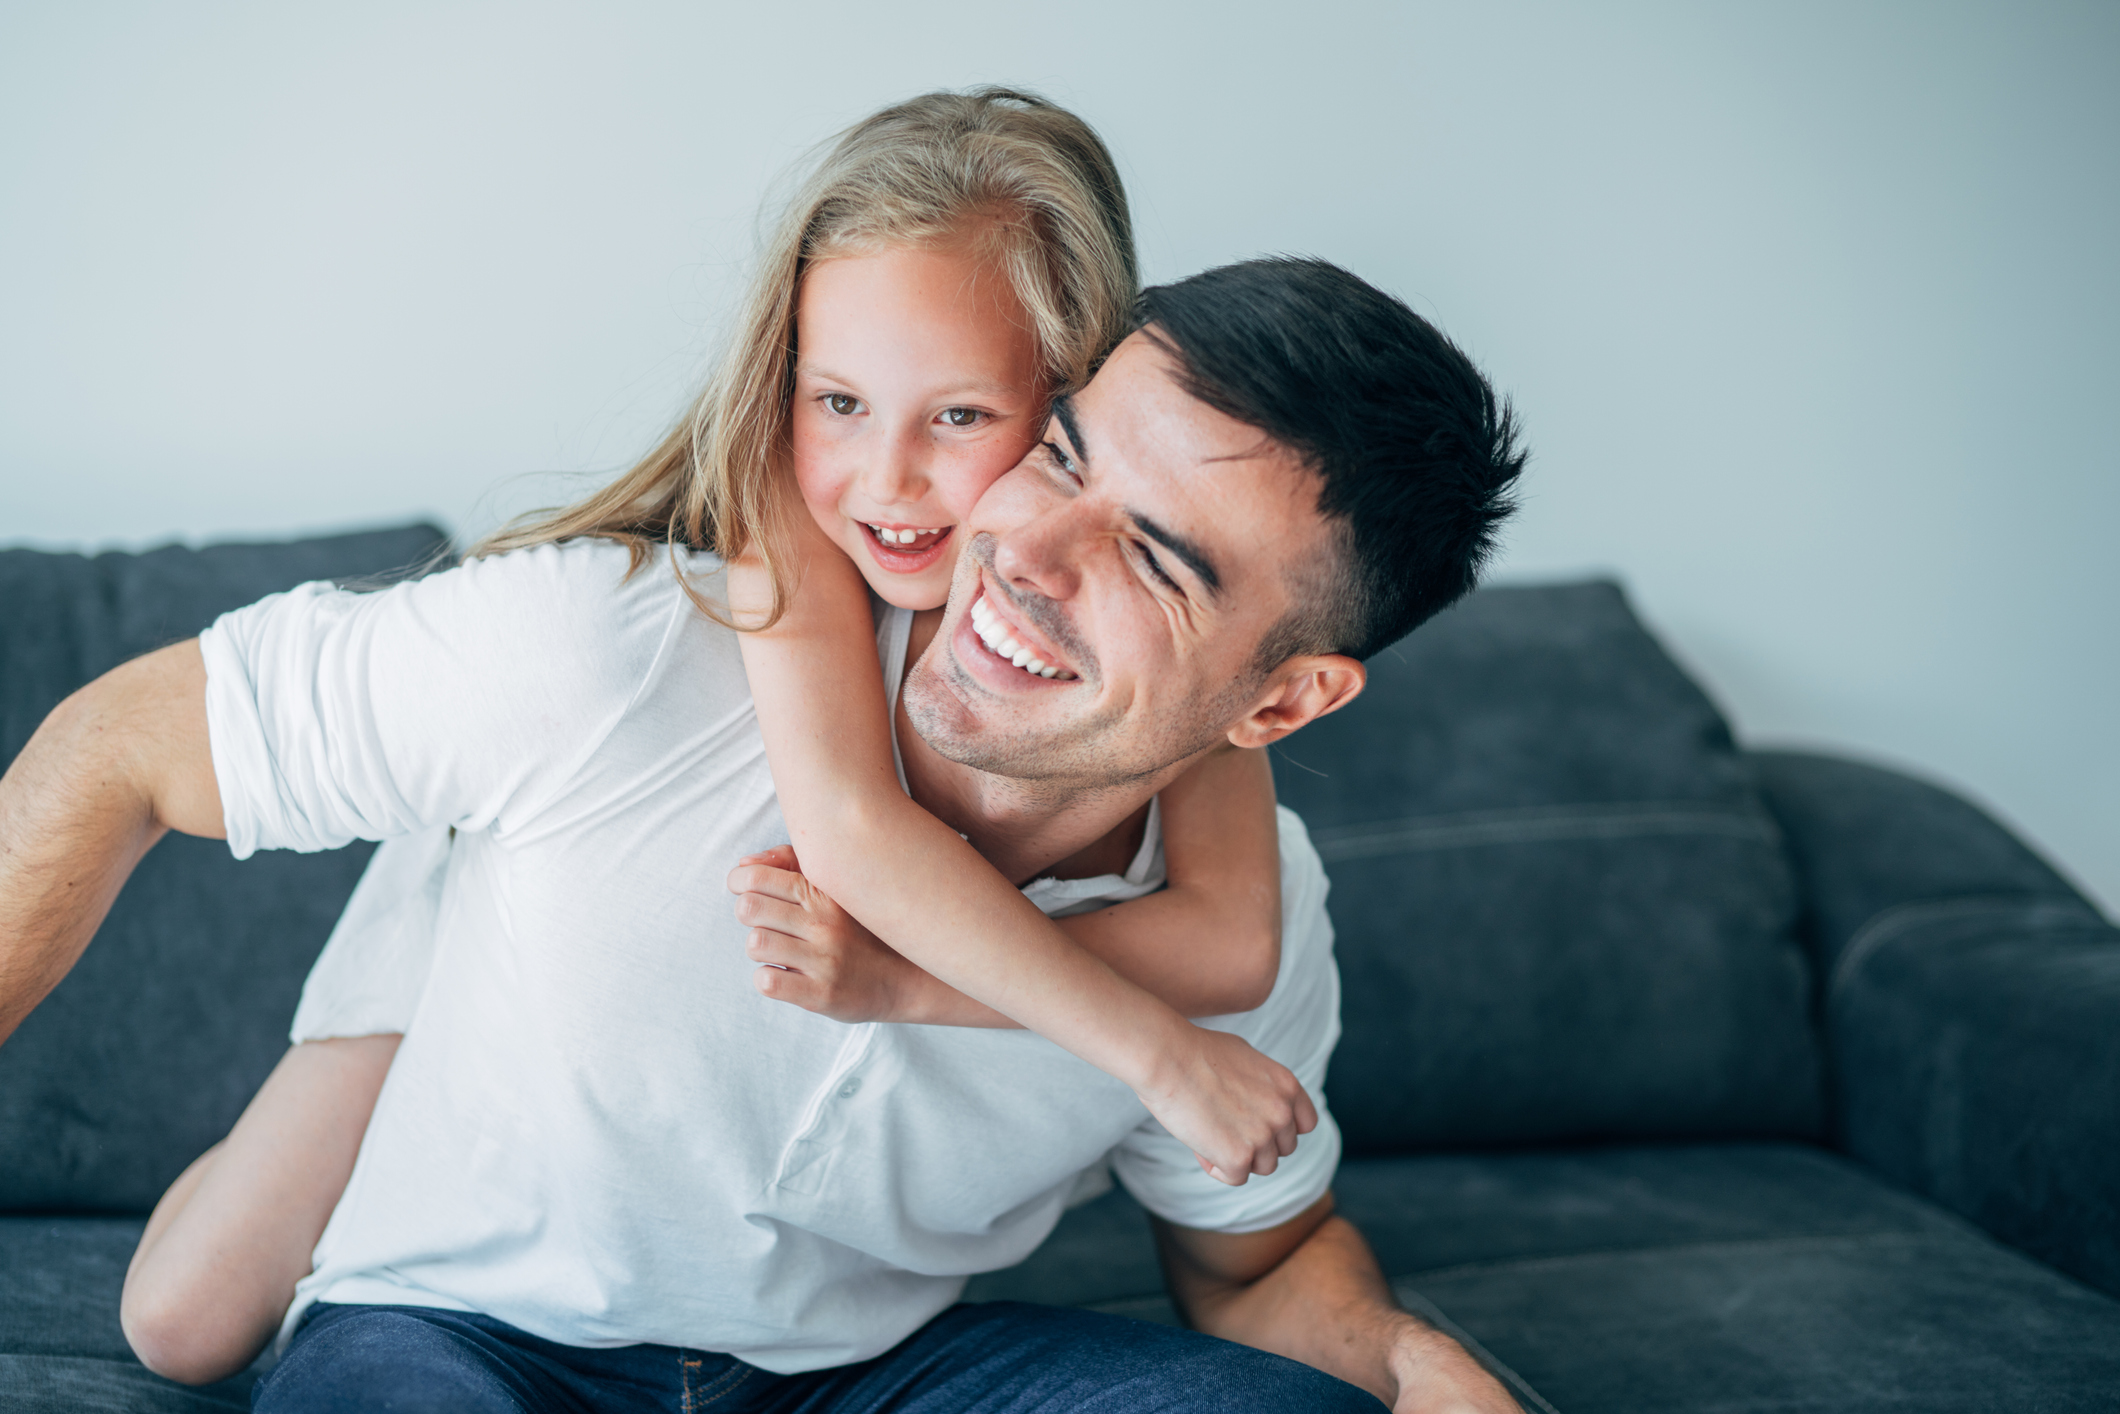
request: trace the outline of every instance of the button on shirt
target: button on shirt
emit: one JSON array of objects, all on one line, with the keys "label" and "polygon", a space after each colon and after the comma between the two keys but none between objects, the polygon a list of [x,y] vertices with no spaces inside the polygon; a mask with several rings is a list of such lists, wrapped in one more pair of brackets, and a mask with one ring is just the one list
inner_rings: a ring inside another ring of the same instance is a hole
[{"label": "button on shirt", "polygon": [[[1294,815],[1280,813],[1284,932],[1280,974],[1264,1007],[1212,1022],[1289,1065],[1320,1105],[1320,1123],[1275,1174],[1233,1189],[1209,1179],[1123,1085],[1030,1032],[885,1024],[845,1025],[758,996],[723,881],[735,858],[785,841],[734,635],[694,609],[677,575],[718,596],[718,561],[700,554],[632,573],[622,546],[581,541],[500,555],[373,595],[310,584],[223,617],[203,638],[211,741],[231,850],[331,848],[356,838],[416,837],[407,877],[440,860],[440,881],[409,916],[377,896],[374,952],[343,928],[332,944],[340,981],[312,987],[316,1015],[359,992],[371,1016],[406,1030],[347,1186],[297,1298],[479,1310],[542,1337],[582,1346],[654,1342],[724,1351],[779,1373],[847,1364],[885,1351],[956,1299],[966,1275],[1014,1264],[1041,1242],[1074,1192],[1106,1164],[1149,1210],[1186,1227],[1252,1232],[1294,1217],[1329,1187],[1340,1144],[1320,1091],[1339,1021],[1323,871]],[[1025,892],[1051,912],[1144,893],[1160,883],[1160,850],[1152,837],[1124,879],[1036,883]],[[363,964],[428,972],[423,988],[361,980]],[[903,669],[905,615],[882,634],[890,683]]]}]

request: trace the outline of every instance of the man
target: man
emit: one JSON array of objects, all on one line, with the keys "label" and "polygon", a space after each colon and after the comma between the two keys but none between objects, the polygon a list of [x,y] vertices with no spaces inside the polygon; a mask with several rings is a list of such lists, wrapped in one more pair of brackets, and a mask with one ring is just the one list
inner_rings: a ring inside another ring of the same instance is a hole
[{"label": "man", "polygon": [[[122,667],[54,712],[0,792],[0,1036],[71,966],[130,867],[165,827],[228,838],[239,853],[457,826],[434,969],[302,1298],[314,1302],[258,1408],[689,1409],[1328,1408],[1376,1407],[1350,1383],[1409,1411],[1515,1408],[1458,1346],[1397,1308],[1360,1236],[1330,1212],[1337,1137],[1327,1115],[1274,1176],[1229,1189],[1200,1173],[1123,1086],[1026,1032],[840,1024],[756,996],[739,950],[698,941],[731,859],[774,842],[780,826],[731,636],[687,607],[666,573],[624,577],[622,549],[581,541],[502,556],[371,597],[311,589],[231,614],[209,636]],[[1151,883],[1152,859],[1126,860],[1148,801],[1207,750],[1273,741],[1358,694],[1366,657],[1469,588],[1520,464],[1508,416],[1464,357],[1403,306],[1321,262],[1265,260],[1147,292],[1142,327],[1055,416],[1049,438],[973,511],[950,605],[915,625],[898,732],[912,792],[1012,878],[1036,878],[1062,861]],[[1108,1162],[1154,1213],[1173,1298],[1200,1335],[1044,1307],[951,1306],[964,1274],[1012,1264],[1043,1238],[1082,1175]],[[1283,826],[1284,965],[1265,1006],[1219,1024],[1286,1063],[1315,1093],[1338,1028],[1321,870],[1291,816]],[[991,615],[1080,680],[1065,693],[1033,688],[981,635]]]}]

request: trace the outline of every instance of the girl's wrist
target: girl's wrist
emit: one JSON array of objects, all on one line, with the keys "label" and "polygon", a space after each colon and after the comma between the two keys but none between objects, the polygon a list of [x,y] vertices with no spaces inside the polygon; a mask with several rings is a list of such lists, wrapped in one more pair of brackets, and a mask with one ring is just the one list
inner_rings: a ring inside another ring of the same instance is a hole
[{"label": "girl's wrist", "polygon": [[1197,1045],[1197,1028],[1174,1010],[1151,999],[1144,1025],[1127,1026],[1123,1033],[1127,1039],[1124,1053],[1118,1058],[1121,1068],[1105,1067],[1146,1101],[1153,1102],[1169,1098],[1181,1088]]}]

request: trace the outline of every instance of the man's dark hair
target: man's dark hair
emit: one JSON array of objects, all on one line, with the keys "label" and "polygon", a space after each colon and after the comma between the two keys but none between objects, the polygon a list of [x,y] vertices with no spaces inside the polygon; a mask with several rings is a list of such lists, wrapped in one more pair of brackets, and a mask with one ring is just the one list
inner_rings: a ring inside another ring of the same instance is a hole
[{"label": "man's dark hair", "polygon": [[1526,463],[1514,414],[1460,348],[1403,303],[1323,259],[1274,257],[1225,266],[1142,292],[1136,326],[1175,358],[1187,392],[1295,452],[1321,479],[1317,510],[1340,535],[1339,565],[1322,567],[1297,608],[1264,638],[1257,659],[1261,671],[1302,652],[1336,652],[1367,659],[1470,591],[1494,549],[1498,525],[1515,508],[1508,492]]}]

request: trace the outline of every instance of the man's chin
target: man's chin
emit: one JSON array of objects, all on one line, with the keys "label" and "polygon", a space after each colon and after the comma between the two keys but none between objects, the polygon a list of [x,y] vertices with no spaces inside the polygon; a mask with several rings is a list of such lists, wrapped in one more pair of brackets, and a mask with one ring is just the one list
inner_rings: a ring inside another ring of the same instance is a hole
[{"label": "man's chin", "polygon": [[1047,780],[1076,774],[1065,768],[1071,753],[1049,733],[1029,728],[1020,719],[1022,709],[984,689],[952,655],[946,640],[939,639],[909,670],[901,692],[908,721],[927,747],[949,762],[983,773],[1022,780]]}]

